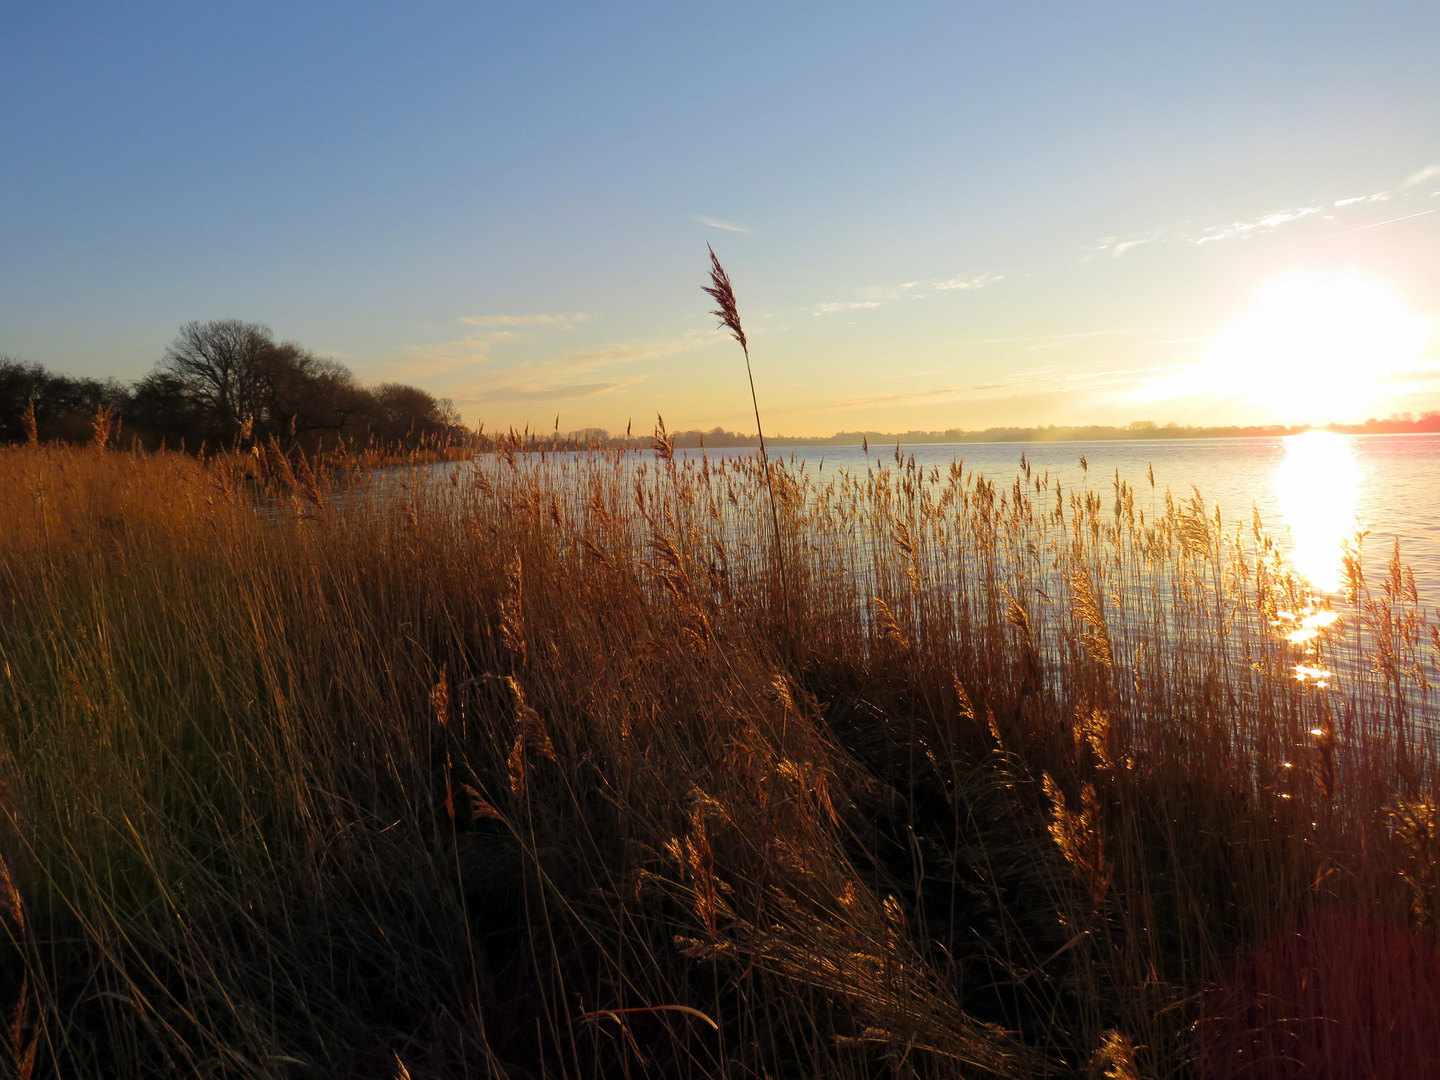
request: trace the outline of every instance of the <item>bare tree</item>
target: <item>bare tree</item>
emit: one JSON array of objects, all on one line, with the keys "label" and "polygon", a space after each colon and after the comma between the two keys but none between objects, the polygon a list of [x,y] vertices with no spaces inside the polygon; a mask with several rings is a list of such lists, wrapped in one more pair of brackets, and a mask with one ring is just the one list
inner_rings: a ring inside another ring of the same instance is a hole
[{"label": "bare tree", "polygon": [[205,322],[194,321],[185,325],[168,348],[157,369],[158,373],[171,377],[189,401],[212,420],[216,437],[228,438],[236,432],[245,419],[257,416],[264,407],[261,358],[276,346],[269,328],[261,324],[229,319]]},{"label": "bare tree", "polygon": [[285,342],[271,347],[257,356],[257,387],[260,409],[256,417],[257,429],[268,435],[273,434],[284,444],[299,443],[315,449],[327,436],[338,437],[351,425],[353,419],[369,407],[372,397],[356,380],[352,372],[337,360],[318,356],[293,343]]},{"label": "bare tree", "polygon": [[182,327],[153,372],[134,387],[129,414],[152,443],[163,436],[190,446],[227,444],[246,431],[256,440],[276,439],[285,448],[312,452],[329,448],[347,439],[371,437],[387,445],[412,446],[467,435],[451,401],[403,384],[383,384],[372,389],[363,388],[345,364],[316,354],[293,342],[277,342],[268,326],[231,319],[190,323]]}]

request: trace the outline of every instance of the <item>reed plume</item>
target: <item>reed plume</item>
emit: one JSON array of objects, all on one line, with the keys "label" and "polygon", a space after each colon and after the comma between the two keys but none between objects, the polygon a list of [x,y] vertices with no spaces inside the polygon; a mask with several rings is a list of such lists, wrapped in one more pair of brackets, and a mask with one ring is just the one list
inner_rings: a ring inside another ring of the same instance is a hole
[{"label": "reed plume", "polygon": [[23,423],[26,434],[26,442],[33,447],[39,445],[38,430],[34,399],[32,395],[27,402],[26,408],[22,416]]},{"label": "reed plume", "polygon": [[95,448],[103,451],[109,442],[115,423],[115,411],[113,406],[105,405],[98,408],[92,420],[92,441]]}]

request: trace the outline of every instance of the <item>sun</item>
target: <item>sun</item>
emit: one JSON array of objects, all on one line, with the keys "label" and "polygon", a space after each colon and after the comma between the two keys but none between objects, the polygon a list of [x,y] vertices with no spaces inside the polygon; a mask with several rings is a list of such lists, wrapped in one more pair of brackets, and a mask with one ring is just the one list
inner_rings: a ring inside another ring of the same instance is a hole
[{"label": "sun", "polygon": [[1150,401],[1199,396],[1233,399],[1265,407],[1276,422],[1317,424],[1357,418],[1395,392],[1397,377],[1421,367],[1430,329],[1427,320],[1411,312],[1381,284],[1349,273],[1329,276],[1299,275],[1278,280],[1260,291],[1249,308],[1216,334],[1202,359],[1192,367],[1149,384],[1136,397]]}]

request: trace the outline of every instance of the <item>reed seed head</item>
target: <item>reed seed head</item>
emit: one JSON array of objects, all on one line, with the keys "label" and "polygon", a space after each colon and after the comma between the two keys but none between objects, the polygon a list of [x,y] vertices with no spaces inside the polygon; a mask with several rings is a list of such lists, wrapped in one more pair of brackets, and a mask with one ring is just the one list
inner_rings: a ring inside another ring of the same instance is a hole
[{"label": "reed seed head", "polygon": [[716,301],[719,307],[710,313],[720,318],[719,326],[729,330],[732,336],[748,351],[748,344],[740,319],[736,300],[728,274],[720,263],[712,248],[707,245],[711,261],[710,277],[712,285],[701,289]]}]

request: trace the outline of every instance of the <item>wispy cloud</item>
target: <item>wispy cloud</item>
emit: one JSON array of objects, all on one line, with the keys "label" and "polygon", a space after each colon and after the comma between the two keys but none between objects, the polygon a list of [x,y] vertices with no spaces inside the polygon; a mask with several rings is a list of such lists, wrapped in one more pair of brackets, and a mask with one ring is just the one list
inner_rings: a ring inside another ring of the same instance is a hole
[{"label": "wispy cloud", "polygon": [[1102,331],[1076,332],[1072,333],[998,338],[976,339],[965,339],[957,340],[952,344],[1005,344],[1028,343],[1045,343],[1106,337],[1122,337],[1162,331],[1150,330],[1108,330]]},{"label": "wispy cloud", "polygon": [[1431,164],[1419,170],[1411,175],[1402,183],[1402,187],[1408,188],[1434,178],[1440,175],[1440,164]]},{"label": "wispy cloud", "polygon": [[587,321],[586,314],[578,313],[573,315],[549,314],[462,316],[456,319],[459,324],[478,328],[457,340],[409,346],[403,359],[375,368],[373,374],[380,378],[431,379],[489,363],[492,348],[496,343],[535,338],[533,331],[552,329],[567,330]]},{"label": "wispy cloud", "polygon": [[475,333],[455,341],[410,346],[406,351],[404,359],[378,367],[374,373],[380,378],[427,379],[449,374],[459,369],[488,363],[491,343],[489,335]]},{"label": "wispy cloud", "polygon": [[[1182,223],[1124,237],[1107,237],[1089,251],[1110,251],[1112,257],[1118,257],[1139,246],[1164,241],[1174,241],[1201,246],[1232,239],[1265,234],[1291,223],[1321,214],[1328,220],[1336,220],[1323,212],[1329,208],[1348,208],[1406,198],[1406,189],[1440,177],[1440,163],[1429,165],[1411,174],[1395,189],[1335,200],[1327,205],[1303,206],[1271,213],[1250,221],[1236,221],[1207,228],[1196,234]],[[1406,219],[1401,217],[1360,227],[1365,229]],[[1342,230],[1338,235],[1354,230]]]},{"label": "wispy cloud", "polygon": [[915,290],[933,285],[935,280],[918,280],[897,284],[879,284],[867,286],[856,290],[856,294],[860,299],[867,300],[889,301],[904,298],[913,294]]},{"label": "wispy cloud", "polygon": [[1390,393],[1416,392],[1429,389],[1433,392],[1431,384],[1440,383],[1440,364],[1430,363],[1417,366],[1411,369],[1385,376],[1382,383],[1393,384],[1390,388]]},{"label": "wispy cloud", "polygon": [[1143,234],[1120,238],[1113,237],[1107,238],[1095,247],[1097,251],[1108,251],[1112,258],[1119,258],[1131,250],[1143,246],[1174,239],[1174,230],[1170,227],[1162,227]]},{"label": "wispy cloud", "polygon": [[1268,232],[1284,224],[1301,219],[1320,212],[1323,208],[1319,206],[1311,206],[1276,212],[1269,214],[1252,222],[1232,222],[1192,241],[1197,246],[1229,239],[1251,233],[1260,232]]},{"label": "wispy cloud", "polygon": [[967,290],[979,289],[1003,279],[1004,275],[986,273],[969,277],[962,276],[946,279],[934,279],[916,280],[895,285],[873,285],[856,290],[857,300],[824,302],[813,306],[812,313],[816,315],[834,314],[859,309],[874,309],[882,306],[887,302],[902,299],[924,299],[926,294],[916,291],[923,289],[938,291]]},{"label": "wispy cloud", "polygon": [[746,234],[754,232],[752,228],[704,216],[697,216],[692,219],[701,224],[711,227],[732,232]]},{"label": "wispy cloud", "polygon": [[970,278],[956,277],[941,281],[934,282],[931,287],[937,291],[966,290],[979,289],[1002,279],[1004,275],[981,274]]},{"label": "wispy cloud", "polygon": [[450,392],[456,403],[465,406],[483,406],[488,403],[552,401],[595,397],[643,382],[651,376],[647,372],[596,378],[598,374],[623,365],[675,355],[723,339],[718,331],[689,331],[677,337],[655,341],[623,344],[562,352],[548,360],[528,361],[508,370],[478,372],[453,383]]},{"label": "wispy cloud", "polygon": [[460,317],[457,321],[462,324],[485,328],[498,327],[546,327],[569,328],[587,320],[587,316],[581,312],[573,315],[536,314],[532,315],[493,315]]},{"label": "wispy cloud", "polygon": [[1175,238],[1176,226],[1164,226],[1147,232],[1123,237],[1106,237],[1092,249],[1103,252],[1108,251],[1112,258],[1119,258],[1129,251],[1137,247]]},{"label": "wispy cloud", "polygon": [[1440,212],[1440,210],[1422,211],[1347,229],[1311,237],[1307,239],[1263,249],[1234,257],[1239,259],[1305,245],[1344,235],[1376,228]]},{"label": "wispy cloud", "polygon": [[490,384],[466,383],[456,387],[450,398],[460,406],[470,406],[500,403],[576,400],[596,397],[647,381],[649,375],[637,375],[619,379],[587,382],[549,382],[543,381]]},{"label": "wispy cloud", "polygon": [[[1310,206],[1275,212],[1252,221],[1238,221],[1205,229],[1198,235],[1183,225],[1167,225],[1146,232],[1125,237],[1106,237],[1091,250],[1111,253],[1112,258],[1118,258],[1140,246],[1164,242],[1175,241],[1201,246],[1242,236],[1267,233],[1281,226],[1322,212],[1323,206]],[[1356,200],[1348,200],[1335,205],[1386,197],[1382,195],[1361,197]]]},{"label": "wispy cloud", "polygon": [[793,411],[806,414],[840,412],[886,405],[929,403],[948,401],[963,397],[1003,398],[1051,393],[1077,393],[1135,387],[1160,372],[1173,370],[1171,366],[1152,367],[1076,372],[1048,368],[1024,373],[1010,379],[957,386],[936,386],[923,390],[882,394],[871,394],[838,399]]}]

